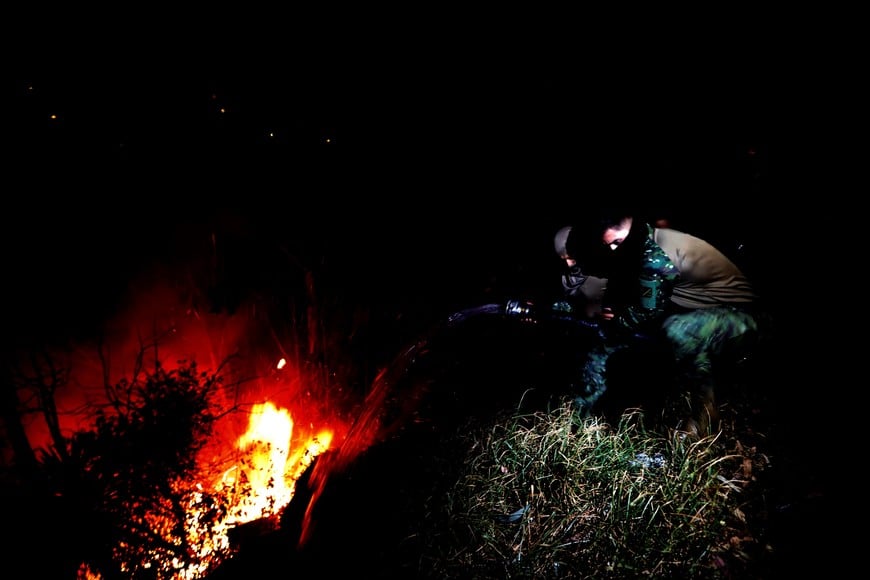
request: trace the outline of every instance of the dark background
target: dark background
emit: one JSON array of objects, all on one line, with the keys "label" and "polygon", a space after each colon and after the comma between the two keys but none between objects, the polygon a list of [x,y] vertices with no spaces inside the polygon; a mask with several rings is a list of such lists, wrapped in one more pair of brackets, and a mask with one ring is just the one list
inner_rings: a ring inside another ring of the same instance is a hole
[{"label": "dark background", "polygon": [[[10,271],[20,273],[9,286],[12,299],[25,302],[13,315],[31,324],[30,313],[59,324],[71,310],[65,302],[100,304],[146,261],[187,255],[185,246],[213,234],[226,238],[228,292],[245,293],[239,286],[259,277],[278,247],[308,265],[317,262],[341,271],[351,299],[369,300],[412,293],[443,301],[444,312],[484,296],[557,292],[552,234],[586,208],[619,199],[730,249],[740,248],[747,268],[768,260],[780,211],[768,185],[769,150],[752,129],[723,136],[695,121],[700,104],[651,100],[642,107],[617,105],[608,90],[579,96],[560,75],[521,63],[512,69],[501,64],[479,70],[433,71],[404,79],[298,67],[278,80],[246,78],[200,81],[175,76],[40,78],[14,80],[9,88],[13,104],[5,114],[11,174],[4,240]],[[776,286],[768,267],[758,284]]]}]

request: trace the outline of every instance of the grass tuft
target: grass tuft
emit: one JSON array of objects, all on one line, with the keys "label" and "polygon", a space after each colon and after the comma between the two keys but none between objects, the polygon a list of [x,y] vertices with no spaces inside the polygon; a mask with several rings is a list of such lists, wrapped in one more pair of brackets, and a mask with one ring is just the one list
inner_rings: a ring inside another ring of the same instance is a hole
[{"label": "grass tuft", "polygon": [[746,493],[757,469],[756,450],[740,444],[734,434],[723,431],[704,437],[689,437],[672,429],[646,429],[642,411],[627,410],[614,426],[599,417],[577,419],[568,401],[553,411],[502,416],[489,425],[462,431],[465,455],[458,469],[459,477],[444,497],[430,498],[430,528],[420,569],[424,576],[436,578],[558,578],[587,577],[726,578],[748,569],[759,542],[753,535],[745,506],[752,496]]}]

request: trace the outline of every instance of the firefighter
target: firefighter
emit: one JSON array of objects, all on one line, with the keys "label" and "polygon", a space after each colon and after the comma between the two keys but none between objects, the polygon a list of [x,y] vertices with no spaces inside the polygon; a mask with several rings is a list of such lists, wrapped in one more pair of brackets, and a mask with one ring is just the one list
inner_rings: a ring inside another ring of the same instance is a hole
[{"label": "firefighter", "polygon": [[609,208],[590,213],[577,223],[558,230],[554,239],[557,253],[567,267],[561,281],[567,296],[581,295],[589,313],[600,321],[606,339],[588,353],[582,373],[582,381],[575,402],[579,414],[588,415],[608,389],[608,378],[614,374],[612,361],[617,354],[644,338],[666,347],[652,352],[672,359],[678,386],[693,399],[691,414],[683,424],[687,432],[700,435],[717,429],[718,413],[716,398],[717,383],[729,365],[737,364],[758,348],[769,323],[753,284],[739,267],[719,249],[701,238],[669,227],[657,227],[629,210]]}]

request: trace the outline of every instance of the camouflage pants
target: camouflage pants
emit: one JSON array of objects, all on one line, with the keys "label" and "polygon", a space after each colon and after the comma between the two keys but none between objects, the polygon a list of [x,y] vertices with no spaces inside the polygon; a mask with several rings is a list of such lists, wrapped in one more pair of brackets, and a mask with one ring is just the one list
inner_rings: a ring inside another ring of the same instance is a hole
[{"label": "camouflage pants", "polygon": [[[677,379],[683,386],[698,393],[703,389],[711,389],[716,381],[716,373],[720,366],[737,360],[750,353],[760,340],[761,332],[759,318],[749,313],[732,307],[716,307],[669,315],[664,321],[661,329],[673,355],[678,375]],[[597,345],[587,355],[582,374],[582,391],[575,399],[575,405],[580,415],[587,415],[607,389],[607,365],[615,353],[630,347],[629,343]]]}]

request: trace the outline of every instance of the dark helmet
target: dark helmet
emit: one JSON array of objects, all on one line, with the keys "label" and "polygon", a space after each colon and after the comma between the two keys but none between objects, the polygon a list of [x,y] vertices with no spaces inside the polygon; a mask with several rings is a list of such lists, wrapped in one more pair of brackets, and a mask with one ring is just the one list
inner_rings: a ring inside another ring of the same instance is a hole
[{"label": "dark helmet", "polygon": [[557,254],[561,258],[563,258],[570,255],[567,249],[568,238],[572,228],[571,226],[565,226],[556,233],[554,237],[554,248]]}]

